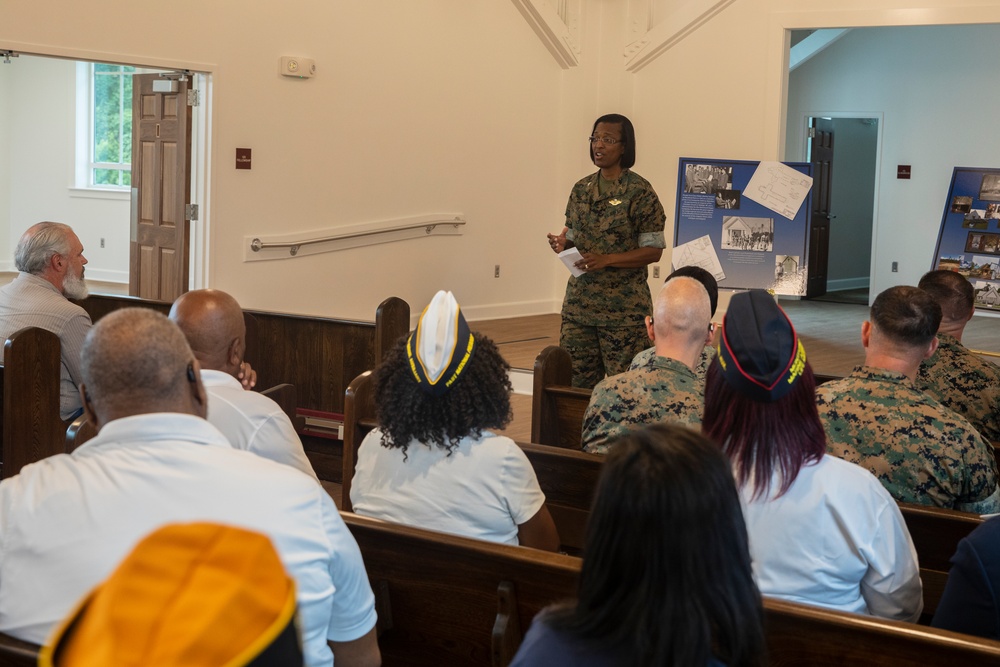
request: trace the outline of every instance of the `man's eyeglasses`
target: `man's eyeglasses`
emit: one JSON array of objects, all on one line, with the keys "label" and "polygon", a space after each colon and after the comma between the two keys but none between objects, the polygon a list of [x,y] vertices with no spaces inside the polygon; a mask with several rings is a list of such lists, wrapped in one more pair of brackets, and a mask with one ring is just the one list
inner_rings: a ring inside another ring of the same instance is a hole
[{"label": "man's eyeglasses", "polygon": [[621,140],[609,137],[590,136],[588,139],[591,144],[595,143],[600,142],[606,145],[614,145],[620,142]]}]

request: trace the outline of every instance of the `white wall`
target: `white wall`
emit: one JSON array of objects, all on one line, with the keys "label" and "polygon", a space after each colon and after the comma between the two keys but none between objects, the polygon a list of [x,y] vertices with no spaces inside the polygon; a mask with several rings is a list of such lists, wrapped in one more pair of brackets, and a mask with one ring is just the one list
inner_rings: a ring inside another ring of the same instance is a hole
[{"label": "white wall", "polygon": [[[78,5],[52,0],[4,4],[0,47],[122,60],[157,66],[193,64],[213,72],[213,147],[211,173],[211,285],[230,291],[248,307],[371,318],[376,302],[397,293],[418,309],[438,287],[454,288],[471,316],[550,311],[558,306],[565,274],[544,243],[543,232],[559,228],[570,184],[592,168],[580,143],[596,114],[614,110],[631,114],[640,135],[638,171],[654,184],[668,213],[667,237],[671,240],[677,160],[681,155],[772,160],[782,155],[785,28],[1000,20],[1000,2],[958,7],[950,0],[922,0],[921,8],[910,12],[900,0],[846,0],[831,10],[828,0],[743,0],[733,3],[634,75],[624,71],[624,50],[630,20],[628,0],[582,1],[580,67],[561,70],[510,1],[425,0],[419,3],[332,3],[307,0],[297,5],[181,0],[165,13],[144,4],[94,0]],[[876,275],[876,287],[915,279],[930,260],[924,235],[911,233],[937,224],[938,204],[928,212],[913,194],[943,186],[961,148],[939,135],[914,135],[925,107],[934,111],[927,124],[947,128],[941,100],[953,99],[952,111],[965,105],[965,124],[988,128],[989,104],[961,104],[970,93],[937,86],[933,93],[913,100],[915,121],[904,127],[887,117],[885,164],[914,163],[915,179],[898,192],[882,183],[890,204],[879,210],[883,220],[900,214],[908,234],[895,240],[902,272]],[[242,262],[244,235],[289,233],[452,210],[465,214],[470,222],[464,237],[423,240],[277,262]],[[282,53],[316,58],[320,74],[311,81],[283,80],[275,72]],[[910,63],[943,80],[955,75],[926,54],[914,53]],[[232,165],[235,147],[254,148],[254,170],[236,172]],[[881,51],[866,55],[890,68],[902,67],[903,55]],[[906,95],[900,79],[871,95]],[[958,52],[986,47],[981,44],[951,44]],[[948,167],[934,168],[929,157],[939,154]],[[964,65],[985,68],[991,59],[969,60]],[[984,75],[975,96],[985,93],[991,79]],[[990,140],[979,142],[977,150],[996,152]],[[495,263],[502,264],[502,279],[492,278]]]},{"label": "white wall", "polygon": [[[13,271],[13,249],[23,231],[36,222],[48,220],[70,224],[81,239],[88,259],[87,276],[91,279],[127,283],[129,267],[129,224],[130,206],[127,194],[115,197],[85,196],[74,190],[76,64],[69,60],[22,56],[0,70],[7,89],[3,104],[8,111],[8,139],[6,150],[0,140],[0,161],[7,171],[0,170],[0,191],[8,189],[7,218],[0,219],[0,269]],[[105,238],[105,248],[100,248],[100,238]]]},{"label": "white wall", "polygon": [[[789,127],[811,112],[884,112],[883,140],[874,253],[873,295],[894,284],[913,284],[934,265],[933,254],[954,166],[1000,167],[1000,136],[991,130],[1000,102],[1000,92],[991,83],[996,57],[990,45],[1000,38],[1000,25],[924,27],[870,28],[855,30],[792,73],[789,89]],[[896,165],[912,164],[912,180],[896,180]],[[792,143],[798,136],[789,132],[789,154],[798,154]],[[899,273],[890,273],[892,261],[899,261]]]},{"label": "white wall", "polygon": [[11,256],[12,250],[9,243],[6,231],[9,227],[10,207],[10,171],[9,148],[10,120],[10,107],[12,99],[10,82],[12,70],[10,66],[6,66],[0,60],[0,262]]},{"label": "white wall", "polygon": [[[0,40],[51,46],[83,57],[99,50],[139,64],[202,63],[213,72],[213,144],[211,182],[211,285],[232,292],[247,307],[371,319],[380,299],[396,293],[419,310],[438,288],[452,288],[471,316],[531,311],[550,312],[560,297],[555,288],[557,267],[543,236],[560,222],[570,183],[560,178],[560,104],[563,73],[511,2],[469,3],[443,0],[415,3],[307,3],[290,12],[284,4],[205,3],[183,0],[168,13],[102,0],[79,6],[44,0],[29,7],[5,6]],[[469,220],[463,237],[434,238],[280,261],[244,263],[244,235],[288,234],[433,213],[460,212]],[[315,58],[319,74],[308,82],[278,77],[278,58],[285,53]],[[253,171],[236,171],[233,164],[235,147],[253,148]],[[40,15],[59,16],[57,21],[38,22]],[[502,266],[501,279],[492,278],[496,263]]]}]

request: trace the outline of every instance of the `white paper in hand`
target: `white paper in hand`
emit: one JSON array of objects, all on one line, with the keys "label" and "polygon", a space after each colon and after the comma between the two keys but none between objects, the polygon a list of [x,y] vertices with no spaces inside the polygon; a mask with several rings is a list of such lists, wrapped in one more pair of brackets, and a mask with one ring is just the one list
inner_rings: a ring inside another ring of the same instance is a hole
[{"label": "white paper in hand", "polygon": [[574,277],[578,277],[586,272],[586,271],[575,266],[577,262],[583,259],[582,255],[576,247],[572,247],[563,251],[558,255],[560,259],[566,266]]}]

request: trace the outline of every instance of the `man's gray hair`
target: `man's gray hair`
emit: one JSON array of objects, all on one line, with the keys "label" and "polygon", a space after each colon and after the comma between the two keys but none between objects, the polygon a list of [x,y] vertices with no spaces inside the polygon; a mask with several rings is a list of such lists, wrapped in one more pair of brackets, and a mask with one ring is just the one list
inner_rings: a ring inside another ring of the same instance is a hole
[{"label": "man's gray hair", "polygon": [[142,406],[147,413],[160,406],[166,412],[173,403],[188,392],[191,373],[188,369],[194,358],[186,340],[179,328],[162,314],[147,308],[125,308],[113,312],[100,319],[87,335],[81,351],[82,379],[88,390],[88,396],[99,408],[113,405],[120,409],[124,406]]},{"label": "man's gray hair", "polygon": [[37,275],[44,271],[52,256],[56,254],[68,255],[71,250],[69,237],[73,230],[67,225],[55,222],[41,222],[28,229],[21,237],[15,249],[15,265],[19,271]]}]

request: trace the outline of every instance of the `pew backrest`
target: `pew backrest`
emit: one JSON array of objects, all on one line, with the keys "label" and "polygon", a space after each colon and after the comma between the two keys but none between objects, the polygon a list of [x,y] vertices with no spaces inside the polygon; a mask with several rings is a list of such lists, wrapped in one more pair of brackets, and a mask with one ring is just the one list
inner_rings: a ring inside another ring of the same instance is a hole
[{"label": "pew backrest", "polygon": [[[387,523],[347,513],[341,513],[360,547],[375,594],[380,615],[380,644],[386,664],[437,665],[506,665],[536,612],[552,603],[573,597],[581,560],[526,548],[491,543]],[[811,665],[820,667],[861,664],[888,667],[915,667],[919,665],[1000,665],[1000,643],[927,627],[764,598],[768,664],[776,666]]]},{"label": "pew backrest", "polygon": [[471,666],[476,665],[507,665],[535,614],[544,607],[574,594],[580,561],[570,556],[421,530],[343,512],[342,516],[358,543],[375,596],[379,619],[379,642],[384,664]]},{"label": "pew backrest", "polygon": [[938,605],[945,586],[951,565],[950,560],[956,551],[959,542],[984,521],[979,515],[948,509],[905,503],[898,503],[918,555],[923,592],[924,607],[923,614],[926,619],[932,617]]},{"label": "pew backrest", "polygon": [[[349,382],[360,373],[375,366],[401,335],[409,331],[409,307],[405,300],[390,296],[376,308],[375,322],[296,315],[245,309],[247,325],[247,346],[245,356],[257,372],[259,386],[272,386],[286,382],[295,385],[300,408],[337,413],[343,409],[344,393]],[[123,307],[148,307],[166,314],[169,310],[171,303],[124,296],[94,295],[77,303],[87,311],[95,322],[108,313]]]},{"label": "pew backrest", "polygon": [[572,361],[568,352],[559,346],[547,346],[536,358],[534,366],[531,427],[531,439],[532,443],[581,450],[583,418],[591,397],[591,390],[571,387]]},{"label": "pew backrest", "polygon": [[2,474],[4,478],[16,475],[23,466],[49,456],[66,451],[64,443],[66,424],[60,417],[60,343],[57,335],[44,329],[29,327],[16,332],[5,341],[3,355],[3,459]]},{"label": "pew backrest", "polygon": [[39,652],[41,647],[38,645],[22,641],[0,632],[0,667],[35,667],[38,663]]}]

